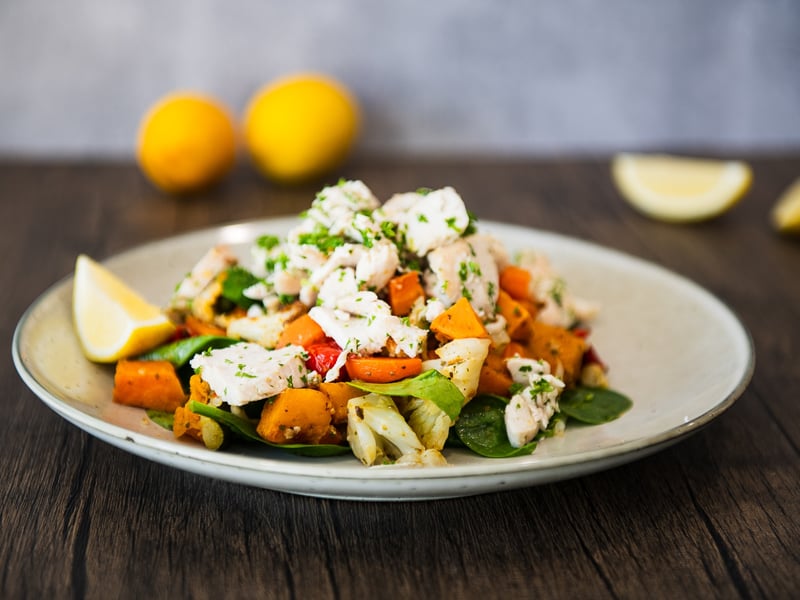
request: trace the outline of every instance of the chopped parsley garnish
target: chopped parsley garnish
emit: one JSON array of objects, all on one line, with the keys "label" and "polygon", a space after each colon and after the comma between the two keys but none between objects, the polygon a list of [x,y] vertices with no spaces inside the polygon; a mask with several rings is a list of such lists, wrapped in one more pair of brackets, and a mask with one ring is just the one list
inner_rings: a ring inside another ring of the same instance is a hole
[{"label": "chopped parsley garnish", "polygon": [[384,221],[380,223],[380,228],[382,232],[386,237],[390,239],[394,239],[397,235],[395,224],[388,221]]},{"label": "chopped parsley garnish", "polygon": [[267,234],[257,237],[256,244],[257,246],[264,249],[268,251],[280,244],[280,240],[278,236]]},{"label": "chopped parsley garnish", "polygon": [[529,391],[530,396],[533,400],[537,395],[550,392],[554,390],[552,384],[545,379],[541,378],[534,382]]},{"label": "chopped parsley garnish", "polygon": [[373,239],[373,233],[366,229],[360,230],[362,229],[355,229],[360,233],[362,240],[363,245],[368,248],[372,248],[374,244]]},{"label": "chopped parsley garnish", "polygon": [[458,270],[459,277],[462,282],[464,282],[467,280],[469,271],[467,263],[462,262],[459,266],[459,272]]},{"label": "chopped parsley garnish", "polygon": [[319,224],[312,233],[302,233],[298,235],[298,243],[302,245],[311,245],[316,247],[322,251],[328,253],[345,243],[344,236],[331,235],[328,229]]},{"label": "chopped parsley garnish", "polygon": [[565,282],[561,279],[557,279],[554,283],[550,291],[551,296],[558,306],[562,306],[563,302],[563,297],[565,290]]},{"label": "chopped parsley garnish", "polygon": [[237,370],[235,374],[236,377],[245,378],[256,378],[256,376],[252,374],[248,373],[244,370],[246,365],[242,363],[237,365]]},{"label": "chopped parsley garnish", "polygon": [[415,271],[423,271],[422,264],[419,259],[413,257],[405,260],[405,265],[408,270]]},{"label": "chopped parsley garnish", "polygon": [[513,396],[518,394],[524,390],[526,386],[524,384],[520,383],[513,383],[509,388],[509,392],[510,396]]},{"label": "chopped parsley garnish", "polygon": [[418,221],[423,223],[427,223],[428,221],[427,217],[423,214],[419,213],[421,214],[418,214],[417,219]]},{"label": "chopped parsley garnish", "polygon": [[284,253],[280,253],[277,257],[273,257],[265,259],[265,268],[268,273],[273,273],[278,267],[281,270],[285,270],[288,264],[289,260],[288,256]]},{"label": "chopped parsley garnish", "polygon": [[467,209],[468,218],[469,216],[469,221],[467,226],[463,233],[464,236],[475,234],[477,231],[477,216],[473,213]]}]

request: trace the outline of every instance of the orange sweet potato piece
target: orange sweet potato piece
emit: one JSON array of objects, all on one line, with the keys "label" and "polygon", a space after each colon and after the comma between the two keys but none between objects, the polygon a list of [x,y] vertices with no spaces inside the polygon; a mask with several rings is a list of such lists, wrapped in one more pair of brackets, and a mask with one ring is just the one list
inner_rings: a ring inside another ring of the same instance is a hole
[{"label": "orange sweet potato piece", "polygon": [[513,341],[508,343],[503,350],[503,358],[512,358],[516,356],[524,358],[530,358],[530,354],[525,346],[518,342]]},{"label": "orange sweet potato piece", "polygon": [[534,320],[540,309],[540,305],[536,301],[532,299],[515,299],[528,313]]},{"label": "orange sweet potato piece", "polygon": [[288,388],[264,405],[257,428],[258,435],[275,444],[294,443],[317,444],[322,443],[339,443],[342,439],[341,435],[332,424],[333,408],[326,394],[318,390],[306,388]]},{"label": "orange sweet potato piece", "polygon": [[212,419],[195,413],[185,406],[182,406],[175,409],[173,424],[173,433],[177,439],[185,435],[203,443],[208,449],[215,450],[219,449],[225,440],[225,435],[220,425]]},{"label": "orange sweet potato piece", "polygon": [[533,318],[523,304],[514,299],[510,294],[501,289],[498,295],[497,306],[500,313],[505,319],[507,323],[507,331],[512,340],[519,341],[525,341],[530,337]]},{"label": "orange sweet potato piece", "polygon": [[171,412],[186,402],[187,397],[173,365],[167,361],[150,361],[122,360],[117,363],[114,380],[114,385],[112,397],[113,401],[121,404],[143,408]]},{"label": "orange sweet potato piece", "polygon": [[399,316],[404,316],[408,315],[417,299],[424,296],[424,291],[419,279],[419,272],[415,271],[411,271],[395,277],[389,281],[388,288],[389,302],[392,310],[392,314]]},{"label": "orange sweet potato piece", "polygon": [[518,266],[510,265],[503,269],[500,274],[499,281],[500,288],[517,300],[526,300],[530,298],[530,285],[532,277],[529,271]]},{"label": "orange sweet potato piece", "polygon": [[578,379],[582,365],[583,355],[587,348],[585,340],[564,328],[547,324],[539,321],[534,321],[532,325],[532,334],[526,345],[531,358],[546,360],[550,365],[552,372],[562,378],[567,385],[574,384]]},{"label": "orange sweet potato piece", "polygon": [[513,382],[511,377],[507,369],[504,358],[497,354],[490,352],[481,368],[478,390],[478,394],[485,393],[507,397],[509,392],[509,388]]},{"label": "orange sweet potato piece", "polygon": [[387,383],[418,375],[422,370],[422,360],[418,358],[372,357],[349,356],[345,365],[347,372],[351,379],[375,383]]},{"label": "orange sweet potato piece", "polygon": [[189,400],[205,404],[208,404],[212,393],[210,386],[207,382],[203,380],[199,374],[195,373],[191,377],[189,381]]},{"label": "orange sweet potato piece", "polygon": [[347,422],[347,404],[349,399],[365,395],[367,392],[358,389],[344,382],[337,382],[335,383],[319,383],[319,390],[327,396],[333,410],[332,421],[334,425]]},{"label": "orange sweet potato piece", "polygon": [[[177,439],[185,435],[204,443],[211,449],[217,449],[223,440],[224,436],[209,435],[212,425],[209,419],[193,412],[186,405],[175,408],[173,423],[173,433]],[[203,380],[199,374],[195,374],[190,377],[189,386],[190,390],[189,401],[195,401],[200,403],[207,404],[212,392],[208,383]],[[214,447],[208,443],[210,438],[218,438],[218,444]]]},{"label": "orange sweet potato piece", "polygon": [[187,435],[197,440],[202,442],[202,438],[200,420],[201,415],[196,414],[186,407],[180,406],[175,409],[173,424],[173,434],[178,438]]},{"label": "orange sweet potato piece", "polygon": [[437,339],[448,341],[453,339],[470,338],[490,338],[481,320],[466,298],[462,297],[453,305],[434,319],[429,329],[436,334]]},{"label": "orange sweet potato piece", "polygon": [[320,326],[307,314],[303,315],[292,321],[285,326],[279,338],[278,345],[278,349],[292,344],[307,347],[313,344],[325,341],[326,335]]}]

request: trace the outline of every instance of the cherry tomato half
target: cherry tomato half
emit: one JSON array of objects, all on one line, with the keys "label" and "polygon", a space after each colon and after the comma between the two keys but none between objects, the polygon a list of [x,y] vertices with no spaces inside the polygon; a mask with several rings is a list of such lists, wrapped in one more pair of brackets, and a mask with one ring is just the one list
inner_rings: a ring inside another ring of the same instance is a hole
[{"label": "cherry tomato half", "polygon": [[309,357],[306,363],[308,369],[316,371],[320,376],[324,378],[326,374],[333,366],[343,350],[334,342],[330,340],[323,342],[309,345],[306,349]]}]

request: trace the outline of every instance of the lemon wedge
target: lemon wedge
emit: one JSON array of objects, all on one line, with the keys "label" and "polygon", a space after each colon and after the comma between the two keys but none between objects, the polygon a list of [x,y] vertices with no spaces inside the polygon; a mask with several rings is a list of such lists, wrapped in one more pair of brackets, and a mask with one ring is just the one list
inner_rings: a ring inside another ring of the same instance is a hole
[{"label": "lemon wedge", "polygon": [[771,214],[772,222],[774,226],[778,231],[788,233],[800,233],[800,177],[785,190],[785,191],[779,198],[773,208]]},{"label": "lemon wedge", "polygon": [[87,358],[95,362],[109,363],[144,352],[166,341],[175,332],[175,327],[161,310],[144,299],[108,270],[87,256],[81,254],[76,261],[73,288],[73,321],[79,341]]},{"label": "lemon wedge", "polygon": [[721,214],[736,204],[749,189],[752,182],[752,171],[745,162],[682,157],[663,155],[619,154],[612,160],[612,174],[614,182],[625,199],[635,208],[644,214],[656,219],[673,222],[689,222],[705,220]]}]

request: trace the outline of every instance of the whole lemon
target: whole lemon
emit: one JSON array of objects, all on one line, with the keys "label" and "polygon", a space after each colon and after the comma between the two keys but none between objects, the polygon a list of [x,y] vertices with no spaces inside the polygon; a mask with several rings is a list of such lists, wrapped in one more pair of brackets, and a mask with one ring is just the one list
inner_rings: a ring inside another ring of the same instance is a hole
[{"label": "whole lemon", "polygon": [[195,191],[215,183],[228,173],[235,161],[237,144],[234,121],[227,110],[215,99],[192,93],[173,93],[159,100],[147,113],[142,120],[137,141],[137,158],[143,172],[156,186],[169,193],[180,194]]},{"label": "whole lemon", "polygon": [[299,74],[276,80],[256,92],[246,110],[244,121],[245,144],[256,166],[266,177],[281,183],[293,183],[319,176],[339,166],[348,155],[356,138],[359,126],[359,109],[355,98],[345,86],[330,78],[316,74]]}]

